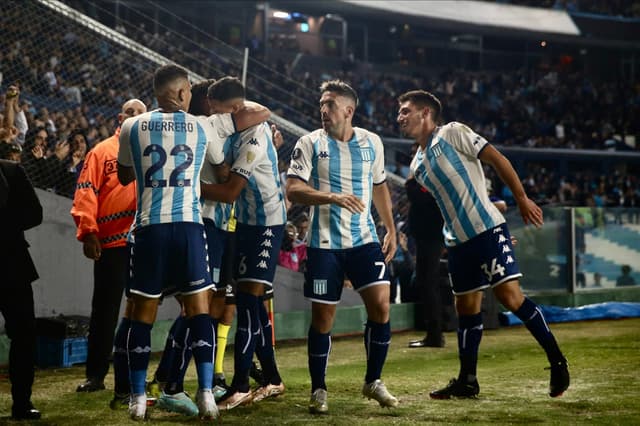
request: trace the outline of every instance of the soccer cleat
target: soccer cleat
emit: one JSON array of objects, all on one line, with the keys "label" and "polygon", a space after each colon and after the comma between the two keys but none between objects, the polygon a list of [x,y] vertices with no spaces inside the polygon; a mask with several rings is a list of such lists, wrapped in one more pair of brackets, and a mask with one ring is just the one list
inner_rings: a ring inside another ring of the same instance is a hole
[{"label": "soccer cleat", "polygon": [[130,394],[128,393],[114,393],[114,398],[110,401],[109,405],[112,410],[116,410],[126,408],[128,408],[129,403],[130,399]]},{"label": "soccer cleat", "polygon": [[568,369],[568,364],[566,359],[562,357],[562,360],[558,362],[553,364],[548,368],[550,371],[550,378],[549,397],[557,397],[561,396],[564,392],[570,385],[570,377]]},{"label": "soccer cleat", "polygon": [[326,389],[318,388],[312,393],[309,405],[309,412],[312,414],[325,414],[328,412],[327,393]]},{"label": "soccer cleat", "polygon": [[166,383],[161,382],[157,381],[154,377],[154,380],[146,383],[146,392],[150,397],[155,398],[157,399],[161,397],[162,393],[163,390]]},{"label": "soccer cleat", "polygon": [[214,377],[214,386],[212,390],[216,402],[220,400],[228,391],[229,388],[226,383],[224,375]]},{"label": "soccer cleat", "polygon": [[450,399],[451,397],[464,398],[475,398],[479,393],[479,385],[476,379],[470,383],[466,383],[454,378],[450,380],[447,386],[441,389],[430,392],[429,396],[433,399]]},{"label": "soccer cleat", "polygon": [[144,421],[146,416],[147,401],[146,394],[142,393],[143,394],[132,395],[129,404],[129,414],[131,419],[139,421]]},{"label": "soccer cleat", "polygon": [[196,395],[196,402],[199,414],[201,419],[212,420],[218,418],[219,414],[219,411],[214,398],[213,394],[210,389],[199,389]]},{"label": "soccer cleat", "polygon": [[257,389],[254,393],[253,402],[257,402],[270,397],[276,397],[283,394],[285,390],[285,385],[281,382],[280,384],[268,384]]},{"label": "soccer cleat", "polygon": [[246,405],[252,402],[253,396],[252,391],[244,392],[238,391],[233,389],[229,389],[227,393],[221,399],[217,404],[218,410],[230,410],[238,406],[242,405]]},{"label": "soccer cleat", "polygon": [[186,416],[193,417],[199,415],[199,408],[185,392],[181,392],[171,395],[167,394],[163,391],[160,397],[156,402],[156,406],[166,411],[182,414]]},{"label": "soccer cleat", "polygon": [[379,403],[381,407],[397,407],[399,404],[398,400],[392,395],[388,392],[384,383],[380,379],[376,379],[376,380],[370,383],[365,383],[362,390],[363,396],[371,399],[375,399]]}]

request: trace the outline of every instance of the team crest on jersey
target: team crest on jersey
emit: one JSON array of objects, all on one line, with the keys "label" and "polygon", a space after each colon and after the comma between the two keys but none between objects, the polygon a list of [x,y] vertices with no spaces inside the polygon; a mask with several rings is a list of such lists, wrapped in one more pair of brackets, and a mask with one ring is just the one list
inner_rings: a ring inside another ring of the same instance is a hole
[{"label": "team crest on jersey", "polygon": [[319,155],[318,153],[318,158],[323,159],[329,159],[329,155],[328,152],[324,151],[320,151]]},{"label": "team crest on jersey", "polygon": [[253,162],[256,157],[256,154],[252,151],[248,151],[246,154],[246,158],[248,163],[249,163]]},{"label": "team crest on jersey", "polygon": [[368,162],[373,161],[373,153],[372,149],[368,148],[362,148],[361,151],[361,157],[363,161]]},{"label": "team crest on jersey", "polygon": [[435,158],[438,158],[441,154],[442,156],[442,150],[439,144],[440,143],[436,143],[432,145],[430,149],[433,154]]}]

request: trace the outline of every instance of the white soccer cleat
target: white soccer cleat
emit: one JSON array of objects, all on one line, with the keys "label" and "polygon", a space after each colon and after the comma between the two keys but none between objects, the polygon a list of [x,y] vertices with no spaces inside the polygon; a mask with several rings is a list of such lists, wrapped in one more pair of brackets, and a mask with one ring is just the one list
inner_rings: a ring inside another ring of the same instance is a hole
[{"label": "white soccer cleat", "polygon": [[398,400],[392,395],[388,392],[384,383],[379,379],[377,379],[373,382],[369,383],[365,383],[363,387],[362,392],[364,396],[370,399],[375,399],[379,403],[381,407],[397,407],[399,404]]},{"label": "white soccer cleat", "polygon": [[328,412],[327,393],[326,389],[318,388],[312,393],[309,405],[309,412],[312,414],[325,414]]},{"label": "white soccer cleat", "polygon": [[212,420],[218,418],[219,414],[219,411],[215,401],[215,399],[211,389],[199,389],[196,395],[196,404],[198,408],[200,418],[203,419]]},{"label": "white soccer cleat", "polygon": [[129,414],[132,419],[138,421],[144,421],[146,416],[147,403],[146,392],[141,394],[131,395],[129,403]]}]

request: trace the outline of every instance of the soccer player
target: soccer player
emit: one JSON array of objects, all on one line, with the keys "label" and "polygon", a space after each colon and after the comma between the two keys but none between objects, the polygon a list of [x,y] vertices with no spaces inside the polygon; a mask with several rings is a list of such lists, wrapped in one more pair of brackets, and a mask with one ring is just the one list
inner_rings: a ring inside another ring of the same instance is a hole
[{"label": "soccer player", "polygon": [[218,413],[211,387],[213,377],[214,333],[208,313],[207,290],[213,287],[208,267],[206,242],[200,207],[200,170],[205,159],[217,165],[223,162],[222,150],[215,130],[208,121],[186,113],[191,99],[191,88],[187,71],[177,65],[167,65],[156,69],[153,86],[159,109],[128,119],[122,124],[118,157],[118,178],[124,186],[135,179],[137,186],[137,209],[132,231],[135,241],[132,247],[129,290],[133,303],[127,346],[131,384],[131,397],[129,412],[132,419],[143,420],[146,414],[145,382],[150,352],[150,332],[155,319],[160,296],[174,286],[181,295],[193,340],[192,346],[198,377],[198,391],[195,399],[202,418],[216,418]]},{"label": "soccer player", "polygon": [[527,196],[517,175],[510,162],[482,137],[463,124],[454,121],[438,127],[442,108],[439,100],[431,93],[416,89],[400,96],[397,121],[403,134],[415,140],[420,145],[411,165],[411,174],[434,195],[445,220],[445,243],[448,248],[448,262],[459,323],[458,338],[460,369],[458,377],[451,380],[446,387],[430,392],[433,399],[448,399],[452,397],[476,397],[479,392],[476,370],[479,346],[483,330],[481,310],[482,290],[491,286],[498,300],[521,320],[545,351],[551,367],[549,396],[554,397],[560,396],[568,388],[570,379],[566,361],[538,306],[523,295],[518,280],[522,275],[518,269],[509,232],[503,216],[491,202],[487,193],[482,163],[489,164],[512,191],[524,222],[539,227],[543,225],[543,211]]},{"label": "soccer player", "polygon": [[[312,206],[308,237],[307,270],[305,274],[304,294],[312,303],[312,320],[308,335],[308,353],[312,395],[309,407],[310,413],[326,413],[328,409],[325,376],[331,344],[331,333],[337,304],[340,300],[345,274],[363,299],[368,317],[363,337],[368,361],[362,395],[376,400],[384,407],[396,407],[399,401],[388,392],[380,378],[391,337],[389,317],[390,283],[386,266],[396,252],[396,232],[392,214],[390,194],[385,179],[383,144],[377,135],[364,129],[351,126],[358,100],[356,92],[347,84],[336,79],[321,84],[320,110],[323,128],[299,138],[293,151],[287,179],[287,196],[292,202]],[[372,201],[386,229],[382,249],[379,242],[370,208]]]},{"label": "soccer player", "polygon": [[[251,402],[255,396],[259,399],[278,395],[284,392],[284,385],[277,369],[271,338],[271,324],[262,300],[266,287],[272,287],[286,218],[284,196],[279,180],[277,151],[271,140],[271,130],[265,122],[233,136],[230,142],[230,151],[226,161],[232,166],[227,181],[222,184],[202,184],[202,194],[205,199],[235,204],[237,221],[236,230],[236,253],[235,257],[237,326],[234,348],[234,376],[229,390],[218,403],[218,408],[227,410]],[[213,114],[233,112],[245,104],[245,90],[238,78],[226,77],[219,80],[209,88],[208,96]],[[261,362],[266,383],[253,394],[249,387],[249,377],[254,351]]]}]

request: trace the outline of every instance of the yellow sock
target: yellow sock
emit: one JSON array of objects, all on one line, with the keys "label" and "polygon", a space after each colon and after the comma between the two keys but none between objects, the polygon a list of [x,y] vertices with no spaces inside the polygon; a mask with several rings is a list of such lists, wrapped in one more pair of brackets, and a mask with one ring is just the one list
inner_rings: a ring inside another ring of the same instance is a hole
[{"label": "yellow sock", "polygon": [[226,348],[227,338],[231,326],[220,323],[219,322],[217,326],[216,341],[216,352],[214,370],[214,375],[223,374],[223,366],[224,356]]}]

